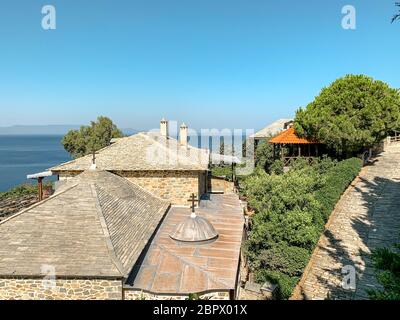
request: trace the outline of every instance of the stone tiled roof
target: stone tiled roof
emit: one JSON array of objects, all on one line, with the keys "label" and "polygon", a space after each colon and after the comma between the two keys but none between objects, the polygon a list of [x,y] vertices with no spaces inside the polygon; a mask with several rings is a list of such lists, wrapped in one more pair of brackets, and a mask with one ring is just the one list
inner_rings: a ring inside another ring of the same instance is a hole
[{"label": "stone tiled roof", "polygon": [[38,276],[47,274],[49,270],[45,265],[51,266],[57,276],[89,276],[122,277],[128,274],[169,207],[168,203],[156,197],[125,179],[110,173],[96,170],[84,172],[64,185],[56,194],[40,203],[33,206],[0,223],[0,275]]},{"label": "stone tiled roof", "polygon": [[158,294],[183,294],[235,289],[239,263],[240,250],[243,233],[244,219],[242,209],[237,195],[211,195],[211,200],[203,202],[201,207],[196,210],[197,215],[208,219],[212,224],[218,233],[218,238],[214,241],[203,243],[184,243],[171,239],[170,235],[179,223],[190,215],[190,209],[173,207],[168,213],[140,264],[136,266],[127,284],[136,289]]},{"label": "stone tiled roof", "polygon": [[293,119],[279,119],[254,134],[255,135],[250,136],[250,138],[256,138],[254,139],[261,138],[267,138],[275,135],[285,130],[285,124],[289,123],[293,121]]},{"label": "stone tiled roof", "polygon": [[[143,132],[131,136],[122,138],[117,140],[109,146],[99,150],[96,156],[96,162],[97,168],[101,170],[114,171],[171,170],[187,170],[202,171],[208,169],[209,159],[209,154],[208,150],[196,148],[191,146],[185,147],[181,146],[177,140],[171,137],[166,138],[156,132]],[[83,171],[89,169],[92,162],[92,154],[82,157],[48,169],[54,172],[67,171]]]}]

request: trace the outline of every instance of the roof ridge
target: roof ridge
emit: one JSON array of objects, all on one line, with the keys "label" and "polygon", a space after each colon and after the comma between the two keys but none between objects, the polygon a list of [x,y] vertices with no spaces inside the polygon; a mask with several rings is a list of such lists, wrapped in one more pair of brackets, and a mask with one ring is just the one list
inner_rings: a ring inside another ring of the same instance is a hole
[{"label": "roof ridge", "polygon": [[[180,146],[179,141],[176,139],[172,137],[168,136],[169,137],[165,137],[167,142],[170,140],[176,142],[178,148],[177,149],[177,153],[176,151],[177,158],[181,159],[182,163],[185,164],[195,165],[198,166],[198,164],[193,161],[188,157],[183,157],[181,153],[179,151],[182,146]],[[156,139],[155,139],[151,137],[145,133],[138,133],[146,137],[146,139],[150,140],[156,143],[168,152],[173,156],[174,156],[170,147],[168,147]],[[189,149],[194,149],[194,151],[204,151],[205,149],[196,148],[190,145]]]},{"label": "roof ridge", "polygon": [[[70,164],[78,160],[79,159],[85,158],[89,158],[93,156],[91,154],[87,154],[87,155],[82,156],[71,160],[60,164],[47,169],[47,170],[52,171],[53,171],[53,168],[56,168],[61,167],[65,165]],[[118,141],[114,143],[111,143],[108,145],[100,149],[96,150],[96,154],[97,153],[104,150],[109,148],[113,146],[117,143],[120,141]],[[134,134],[134,135],[125,137],[121,137],[120,139],[129,138],[135,135],[137,134]],[[56,169],[55,171],[57,171]]]},{"label": "roof ridge", "polygon": [[[262,138],[273,137],[275,136],[284,130],[284,124],[288,122],[292,122],[294,118],[280,118],[268,124],[264,127],[260,129],[253,134],[248,137],[251,138]],[[271,133],[274,132],[276,133]]]},{"label": "roof ridge", "polygon": [[[112,236],[111,237],[112,230],[109,229],[109,225],[103,211],[104,209],[100,199],[108,198],[110,200],[114,202],[129,204],[135,204],[139,201],[145,204],[147,201],[140,198],[136,200],[125,198],[121,198],[109,192],[103,187],[95,183],[93,183],[95,190],[96,205],[99,205],[98,209],[100,217],[100,222],[102,223],[103,231],[106,237],[108,237],[109,241],[108,245],[117,267],[119,266],[119,272],[122,268],[122,273],[126,278],[131,271],[132,265],[136,264],[137,256],[131,265],[125,266],[123,259],[121,259],[116,247],[118,244],[118,240],[116,244]],[[170,203],[163,201],[156,213],[165,216],[168,211],[170,207]],[[133,240],[133,243],[141,243],[145,240],[145,246],[149,244],[151,240],[142,238],[138,240]],[[155,233],[160,222],[161,221],[157,221],[154,230],[151,231],[151,236]],[[150,216],[148,224],[154,223],[153,216],[151,214]],[[143,252],[144,247],[139,251]]]},{"label": "roof ridge", "polygon": [[[122,262],[120,260],[116,254],[114,246],[112,242],[109,230],[103,214],[102,208],[100,204],[96,188],[101,188],[95,183],[89,183],[91,190],[94,197],[95,205],[97,210],[96,210],[103,233],[106,239],[105,240],[107,247],[108,250],[110,254],[110,257],[117,269],[121,274],[121,275],[126,276],[127,274],[124,270]],[[105,190],[103,191],[108,194]]]},{"label": "roof ridge", "polygon": [[213,273],[207,272],[204,268],[197,265],[184,259],[184,257],[181,257],[172,252],[166,247],[163,245],[158,244],[154,244],[154,245],[159,247],[166,251],[169,254],[173,256],[181,261],[186,264],[204,273],[207,277],[207,279],[210,279],[220,285],[227,286],[229,286],[228,285],[219,279],[214,276]]},{"label": "roof ridge", "polygon": [[[97,158],[98,168],[109,171],[155,171],[159,170],[196,171],[203,171],[208,169],[209,159],[209,150],[191,146],[185,147],[181,146],[176,138],[168,137],[168,139],[159,135],[152,135],[150,130],[149,132],[139,132],[131,136],[122,138],[118,141],[103,148],[97,151],[99,154]],[[81,172],[89,169],[91,162],[91,155],[89,154],[84,156],[56,165],[48,169],[54,173],[58,173],[66,171],[74,171]],[[154,150],[155,155],[159,153],[160,157],[155,156],[154,159],[149,152]]]},{"label": "roof ridge", "polygon": [[[166,146],[157,139],[154,139],[145,133],[139,133],[142,135],[148,140],[149,140],[156,143],[168,152],[170,153],[172,152],[171,148],[170,148]],[[165,137],[167,142],[169,139],[174,140],[177,142],[179,141],[173,138],[168,136],[169,137]],[[177,155],[179,155],[179,152],[177,152]],[[171,155],[173,155],[172,153]]]},{"label": "roof ridge", "polygon": [[18,216],[38,206],[43,204],[43,203],[47,202],[72,189],[78,185],[78,183],[75,183],[75,184],[59,192],[54,194],[47,198],[41,201],[39,201],[35,203],[29,207],[22,210],[1,221],[0,220],[0,225],[1,225]]}]

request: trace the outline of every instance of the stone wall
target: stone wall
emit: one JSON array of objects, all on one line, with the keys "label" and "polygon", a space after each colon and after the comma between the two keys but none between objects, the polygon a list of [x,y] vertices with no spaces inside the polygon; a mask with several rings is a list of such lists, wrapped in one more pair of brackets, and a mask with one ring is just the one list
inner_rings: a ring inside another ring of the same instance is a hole
[{"label": "stone wall", "polygon": [[[207,185],[206,181],[207,177],[207,172],[189,171],[115,171],[114,173],[127,179],[145,189],[154,195],[169,201],[174,205],[189,205],[188,199],[193,192],[197,197],[206,191]],[[77,175],[77,172],[63,172],[59,174],[61,183]]]},{"label": "stone wall", "polygon": [[59,173],[57,173],[59,176],[59,181],[65,181],[70,179],[83,172],[81,171],[63,171]]},{"label": "stone wall", "polygon": [[57,279],[53,281],[38,279],[0,278],[0,300],[118,300],[122,299],[122,284],[121,280],[83,279]]},{"label": "stone wall", "polygon": [[[171,295],[153,294],[142,291],[136,290],[124,289],[124,299],[127,300],[188,300],[190,296],[186,295]],[[201,294],[199,297],[200,300],[230,300],[229,292],[211,292],[209,293]]]},{"label": "stone wall", "polygon": [[188,199],[193,192],[197,197],[200,191],[199,176],[201,173],[194,171],[134,171],[130,172],[113,172],[126,178],[132,182],[144,188],[156,196],[169,201],[174,205],[189,205]]},{"label": "stone wall", "polygon": [[226,194],[230,194],[234,193],[234,183],[226,180],[224,178],[216,177],[212,177],[211,180],[211,191],[214,192],[222,192]]},{"label": "stone wall", "polygon": [[[57,279],[53,281],[40,279],[24,278],[0,278],[0,300],[119,300],[123,299],[128,300],[188,300],[189,295],[178,295],[154,294],[132,289],[123,289],[121,280],[89,279]],[[198,295],[200,300],[230,300],[230,295],[228,291],[221,291],[219,292],[211,292]]]}]

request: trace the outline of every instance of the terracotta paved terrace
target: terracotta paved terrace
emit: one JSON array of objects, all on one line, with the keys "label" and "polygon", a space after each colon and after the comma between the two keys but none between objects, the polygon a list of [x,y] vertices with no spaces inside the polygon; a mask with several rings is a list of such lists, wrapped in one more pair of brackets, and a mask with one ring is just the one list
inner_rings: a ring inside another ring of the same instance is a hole
[{"label": "terracotta paved terrace", "polygon": [[182,294],[201,292],[212,290],[231,290],[235,288],[238,271],[240,249],[243,233],[244,218],[242,209],[237,195],[223,195],[211,194],[209,199],[201,202],[200,208],[196,209],[196,214],[209,220],[219,234],[216,240],[204,243],[185,243],[171,239],[170,235],[178,224],[190,215],[190,208],[176,207],[171,208],[156,234],[143,259],[136,267],[136,274],[130,284],[136,289],[142,290],[153,293],[167,293]]},{"label": "terracotta paved terrace", "polygon": [[[392,245],[400,242],[400,143],[389,145],[386,152],[382,153],[374,164],[366,168],[359,181],[342,198],[338,204],[337,209],[333,214],[327,230],[321,238],[313,257],[309,265],[309,272],[304,274],[301,288],[293,298],[302,299],[325,299],[329,293],[331,299],[368,299],[367,288],[379,288],[375,276],[372,262],[369,255],[373,249]],[[347,282],[350,286],[345,289],[342,284],[343,280],[342,268],[346,266],[354,267],[356,271],[356,287],[351,288],[351,283]]]}]

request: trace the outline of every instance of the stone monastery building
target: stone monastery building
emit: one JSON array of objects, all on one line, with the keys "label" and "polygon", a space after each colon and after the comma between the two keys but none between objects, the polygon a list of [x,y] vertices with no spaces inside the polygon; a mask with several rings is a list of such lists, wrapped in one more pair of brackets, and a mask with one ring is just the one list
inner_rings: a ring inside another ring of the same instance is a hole
[{"label": "stone monastery building", "polygon": [[[188,127],[183,124],[180,128],[180,141],[168,136],[168,123],[165,119],[160,121],[160,132],[143,132],[127,137],[115,139],[111,145],[101,150],[95,155],[97,169],[105,170],[126,178],[158,196],[174,204],[187,205],[187,201],[192,193],[201,195],[207,192],[207,184],[210,155],[209,150],[192,147],[188,143]],[[92,163],[93,155],[88,155],[57,166],[50,169],[54,175],[58,175],[60,180],[64,180],[74,176],[88,169]]]},{"label": "stone monastery building", "polygon": [[[0,299],[187,299],[190,294],[198,294],[201,298],[214,299],[232,299],[236,297],[239,280],[240,251],[244,226],[243,210],[237,195],[232,192],[228,194],[212,193],[210,189],[208,163],[199,163],[200,155],[208,155],[208,151],[188,146],[163,134],[163,126],[167,121],[161,121],[161,133],[142,133],[129,137],[119,139],[108,147],[98,151],[94,165],[91,157],[87,156],[52,168],[52,172],[60,176],[60,183],[52,196],[0,222]],[[174,160],[166,163],[159,158],[150,166],[151,157],[144,156],[150,148],[152,155],[161,153]],[[188,206],[190,193],[194,193],[202,199],[194,213]]]}]

